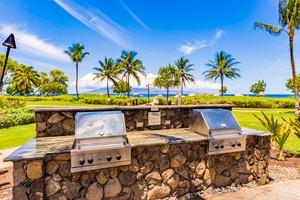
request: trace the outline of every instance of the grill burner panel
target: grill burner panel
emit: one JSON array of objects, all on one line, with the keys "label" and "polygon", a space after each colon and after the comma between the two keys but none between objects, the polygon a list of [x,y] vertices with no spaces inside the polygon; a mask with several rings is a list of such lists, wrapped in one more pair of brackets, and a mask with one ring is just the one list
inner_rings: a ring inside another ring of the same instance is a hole
[{"label": "grill burner panel", "polygon": [[189,128],[193,131],[207,136],[209,140],[208,151],[208,155],[212,155],[217,154],[233,152],[244,151],[246,148],[246,135],[241,134],[241,128],[230,110],[220,109],[194,109],[192,117],[190,119]]},{"label": "grill burner panel", "polygon": [[132,164],[131,163],[131,146],[128,142],[126,135],[124,116],[121,111],[103,111],[99,112],[87,112],[77,113],[75,119],[75,138],[72,150],[71,151],[71,173],[77,172],[112,167]]}]

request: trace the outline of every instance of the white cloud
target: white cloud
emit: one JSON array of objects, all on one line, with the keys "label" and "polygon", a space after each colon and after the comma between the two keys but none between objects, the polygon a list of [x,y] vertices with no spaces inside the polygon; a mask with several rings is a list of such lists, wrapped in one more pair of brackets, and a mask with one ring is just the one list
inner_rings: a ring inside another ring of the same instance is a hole
[{"label": "white cloud", "polygon": [[180,45],[180,46],[177,50],[184,53],[184,54],[188,55],[192,54],[205,47],[215,45],[219,38],[220,38],[225,34],[223,30],[217,29],[216,33],[214,34],[212,38],[209,42],[205,40],[199,41],[194,39],[194,42],[192,43],[188,41],[187,40],[185,45]]},{"label": "white cloud", "polygon": [[64,50],[55,46],[54,45],[47,42],[46,39],[42,39],[35,35],[31,33],[28,33],[22,26],[14,25],[6,25],[2,24],[0,30],[0,35],[3,37],[7,37],[12,33],[14,34],[17,48],[25,54],[35,55],[36,56],[46,58],[53,60],[69,61],[69,58],[63,52]]},{"label": "white cloud", "polygon": [[124,7],[135,20],[136,22],[146,29],[149,29],[137,16],[133,13],[123,1],[121,1],[121,2]]},{"label": "white cloud", "polygon": [[200,49],[206,46],[207,46],[208,42],[206,40],[200,41],[202,42],[195,40],[194,39],[194,43],[189,43],[191,42],[186,41],[186,45],[181,45],[178,49],[179,51],[185,53],[183,54],[189,55],[194,53]]},{"label": "white cloud", "polygon": [[[100,83],[97,82],[97,80],[93,80],[94,76],[93,73],[89,73],[85,75],[79,80],[78,86],[79,84],[79,90],[80,92],[93,90],[96,89],[102,88],[106,88],[106,80],[105,80]],[[218,83],[211,83],[206,81],[196,80],[195,84],[191,83],[187,83],[185,89],[183,90],[194,90],[199,92],[199,93],[204,90],[219,90],[220,88],[220,84]],[[132,87],[145,88],[148,84],[152,84],[157,75],[155,74],[149,73],[146,78],[142,77],[141,78],[141,83],[139,87],[135,79],[131,78],[130,82]],[[68,85],[72,86],[70,87],[75,87],[75,82],[72,83]],[[109,86],[113,85],[109,82]]]},{"label": "white cloud", "polygon": [[91,9],[92,8],[86,8],[80,5],[73,2],[74,1],[69,1],[67,2],[63,0],[54,0],[57,4],[63,8],[64,10],[77,19],[85,25],[91,29],[102,35],[108,39],[111,40],[116,43],[122,47],[128,47],[129,45],[126,41],[126,40],[122,35],[122,33],[127,32],[124,29],[110,19],[99,10],[95,8]]}]

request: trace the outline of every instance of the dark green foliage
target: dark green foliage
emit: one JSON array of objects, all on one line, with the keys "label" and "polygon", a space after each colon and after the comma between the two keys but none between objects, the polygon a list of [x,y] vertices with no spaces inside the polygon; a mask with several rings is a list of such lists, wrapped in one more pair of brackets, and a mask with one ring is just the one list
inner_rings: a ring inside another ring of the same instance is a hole
[{"label": "dark green foliage", "polygon": [[0,98],[0,106],[1,104],[0,113],[0,129],[2,128],[6,128],[14,126],[23,125],[36,122],[35,121],[34,113],[28,108],[25,108],[26,102],[22,101],[18,99],[10,100],[6,100],[2,98]]},{"label": "dark green foliage", "polygon": [[258,82],[252,85],[251,84],[250,91],[250,92],[256,94],[258,96],[259,93],[264,92],[265,92],[267,84],[263,81],[265,80],[259,80]]}]

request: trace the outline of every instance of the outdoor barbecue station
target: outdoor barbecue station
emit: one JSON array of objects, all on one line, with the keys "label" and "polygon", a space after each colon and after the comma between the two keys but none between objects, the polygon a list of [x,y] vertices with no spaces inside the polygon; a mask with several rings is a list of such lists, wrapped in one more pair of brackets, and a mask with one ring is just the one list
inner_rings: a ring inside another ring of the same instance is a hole
[{"label": "outdoor barbecue station", "polygon": [[268,183],[268,168],[270,156],[270,133],[242,127],[238,123],[231,110],[234,105],[228,104],[204,104],[200,105],[109,106],[88,107],[34,108],[36,123],[36,136],[3,160],[12,161],[14,182],[13,193],[14,200],[38,199],[86,199],[90,200],[109,199],[146,199],[150,200],[184,196],[189,193],[197,193],[211,188],[220,188],[233,185],[240,185],[254,181],[259,185]]}]

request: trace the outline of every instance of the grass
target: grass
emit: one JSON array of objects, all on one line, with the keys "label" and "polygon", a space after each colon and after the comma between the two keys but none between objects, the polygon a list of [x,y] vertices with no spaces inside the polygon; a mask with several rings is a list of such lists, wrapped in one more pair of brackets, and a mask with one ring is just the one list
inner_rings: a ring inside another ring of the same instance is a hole
[{"label": "grass", "polygon": [[[269,118],[272,114],[275,117],[277,117],[279,121],[283,121],[282,118],[289,119],[293,119],[297,117],[294,113],[294,109],[263,109],[255,108],[257,109],[251,108],[234,108],[233,111],[234,115],[241,126],[255,129],[263,131],[267,131],[267,129],[263,127],[253,114],[255,114],[260,117],[262,117],[261,111],[263,111]],[[286,142],[284,146],[284,149],[289,150],[300,153],[300,141],[297,137],[296,135],[291,135]]]},{"label": "grass", "polygon": [[72,102],[60,101],[28,101],[26,105],[26,106],[30,108],[45,107],[50,107],[67,106],[102,106],[100,105],[93,105],[80,102],[76,101]]},{"label": "grass", "polygon": [[[253,115],[255,112],[258,116],[262,116],[261,111],[263,111],[269,116],[273,115],[273,116],[278,118],[281,122],[281,117],[286,119],[291,118],[295,118],[294,109],[273,109],[245,108],[233,108],[233,112],[236,118],[241,126],[255,129],[265,131],[267,131]],[[10,128],[6,129],[0,129],[0,150],[2,149],[14,147],[19,146],[25,143],[32,138],[35,137],[35,124],[30,124],[28,125],[24,125]],[[34,108],[35,107],[61,106],[91,106],[83,103],[73,102],[51,101],[41,101],[39,102],[28,102],[28,107]],[[299,152],[300,150],[300,141],[295,135],[291,135],[285,144],[284,149]]]},{"label": "grass", "polygon": [[13,127],[2,129],[0,129],[1,142],[0,145],[0,150],[3,149],[10,148],[22,145],[34,137],[35,137],[35,131],[36,125],[34,124],[27,124],[29,125],[24,125]]}]

